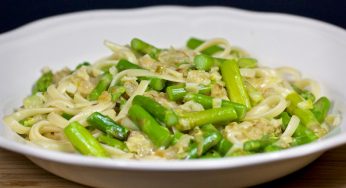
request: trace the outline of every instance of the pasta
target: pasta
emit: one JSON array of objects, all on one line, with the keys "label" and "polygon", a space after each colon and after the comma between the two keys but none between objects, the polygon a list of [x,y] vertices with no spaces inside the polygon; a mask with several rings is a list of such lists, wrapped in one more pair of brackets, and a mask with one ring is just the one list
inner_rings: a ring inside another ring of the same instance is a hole
[{"label": "pasta", "polygon": [[313,80],[306,78],[296,69],[289,67],[270,68],[262,66],[244,50],[233,46],[225,39],[218,38],[205,41],[194,38],[189,39],[186,48],[177,49],[173,48],[161,49],[134,37],[129,46],[124,46],[108,41],[103,42],[113,53],[91,64],[87,62],[82,63],[72,70],[65,68],[54,73],[46,68],[35,84],[31,95],[24,99],[23,106],[3,118],[5,124],[28,141],[43,148],[98,157],[104,157],[134,159],[185,159],[230,157],[276,151],[309,143],[320,138],[341,121],[337,114],[328,115],[332,102],[326,97],[321,97],[319,85]]}]

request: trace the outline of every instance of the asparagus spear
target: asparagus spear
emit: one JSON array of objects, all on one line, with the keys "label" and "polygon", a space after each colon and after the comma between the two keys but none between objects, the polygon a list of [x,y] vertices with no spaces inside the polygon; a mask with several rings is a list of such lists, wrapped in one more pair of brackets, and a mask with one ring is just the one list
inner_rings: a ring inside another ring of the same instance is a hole
[{"label": "asparagus spear", "polygon": [[218,151],[218,152],[221,156],[225,156],[232,147],[233,146],[233,142],[232,144],[228,139],[224,138],[222,138],[218,144],[216,146],[216,151]]},{"label": "asparagus spear", "polygon": [[220,108],[210,109],[202,111],[194,112],[189,112],[182,114],[179,120],[179,123],[175,127],[179,130],[185,131],[183,130],[189,130],[197,126],[200,126],[205,124],[224,123],[238,119],[237,114],[234,108],[229,106],[230,107],[224,107]]},{"label": "asparagus spear", "polygon": [[131,47],[133,50],[143,54],[147,54],[151,56],[152,58],[157,59],[159,54],[161,51],[161,50],[157,48],[152,45],[145,42],[140,39],[136,38],[133,38],[131,41]]},{"label": "asparagus spear", "polygon": [[89,133],[87,129],[77,122],[71,122],[68,126],[64,128],[64,133],[71,143],[81,154],[86,155],[98,157],[108,157],[108,155],[105,150],[93,136]]},{"label": "asparagus spear", "polygon": [[[319,138],[316,135],[316,134],[301,123],[300,123],[294,133],[292,137],[293,137],[293,141],[292,145],[294,146],[303,144],[311,142]],[[283,130],[285,130],[291,118],[291,117],[287,112],[283,112],[280,116],[282,120],[282,125]]]},{"label": "asparagus spear", "polygon": [[321,98],[317,100],[314,104],[312,111],[316,118],[320,123],[324,122],[325,119],[327,115],[330,108],[331,104],[330,100],[326,97],[321,97]]},{"label": "asparagus spear", "polygon": [[112,75],[109,73],[105,73],[101,78],[100,80],[96,86],[91,92],[88,97],[89,100],[97,100],[102,93],[102,92],[107,90],[112,80]]},{"label": "asparagus spear", "polygon": [[[141,77],[138,79],[150,80],[150,87],[155,90],[160,91],[165,87],[166,80],[160,79],[161,78],[149,77]],[[138,65],[132,63],[126,60],[123,59],[119,61],[116,67],[117,68],[119,72],[129,69],[144,69]]]},{"label": "asparagus spear", "polygon": [[124,140],[128,137],[129,131],[128,129],[120,125],[119,125],[110,118],[107,116],[105,116],[98,112],[95,112],[91,114],[87,119],[88,122],[93,125],[98,129],[105,133],[114,137],[120,140]]},{"label": "asparagus spear", "polygon": [[119,149],[125,151],[129,150],[128,149],[125,143],[112,137],[108,135],[100,135],[97,139],[98,141],[105,144]]},{"label": "asparagus spear", "polygon": [[126,92],[126,90],[124,86],[113,86],[109,88],[109,93],[111,94],[111,98],[113,102],[115,102],[119,99],[122,94]]},{"label": "asparagus spear", "polygon": [[116,67],[119,72],[129,69],[141,69],[143,68],[138,65],[132,63],[127,60],[123,59],[121,59],[116,66]]},{"label": "asparagus spear", "polygon": [[241,68],[256,68],[257,66],[257,60],[253,58],[248,58],[242,57],[244,58],[239,58],[238,61],[238,66]]},{"label": "asparagus spear", "polygon": [[294,90],[302,97],[306,100],[311,100],[313,102],[315,101],[315,97],[311,92],[307,90],[303,90],[296,86],[296,85],[293,84],[291,85]]},{"label": "asparagus spear", "polygon": [[221,73],[227,89],[228,95],[231,101],[238,103],[243,104],[250,110],[251,106],[250,100],[244,86],[242,77],[240,74],[239,68],[235,60],[227,60],[221,64]]},{"label": "asparagus spear", "polygon": [[178,118],[175,113],[171,110],[164,107],[160,104],[151,98],[144,96],[139,95],[135,96],[133,100],[133,104],[137,104],[139,105],[147,111],[153,116],[160,121],[165,123],[169,127],[174,125],[178,123]]},{"label": "asparagus spear", "polygon": [[210,159],[221,158],[222,157],[219,152],[218,152],[214,150],[212,151],[210,151],[205,154],[199,158],[203,159]]},{"label": "asparagus spear", "polygon": [[293,92],[286,97],[286,98],[290,103],[288,107],[287,106],[287,111],[291,114],[295,115],[299,117],[303,125],[304,125],[308,128],[314,131],[319,131],[320,127],[319,121],[316,119],[314,115],[310,110],[306,109],[302,109],[297,106],[300,102],[304,101],[304,100],[298,93],[294,92]]},{"label": "asparagus spear", "polygon": [[282,147],[272,144],[270,145],[269,145],[264,148],[264,152],[270,152],[279,151],[283,149]]},{"label": "asparagus spear", "polygon": [[245,142],[243,148],[244,146],[244,150],[250,152],[259,152],[263,151],[266,147],[272,144],[278,140],[278,138],[274,137],[265,136],[261,139],[257,140],[250,140]]},{"label": "asparagus spear", "polygon": [[[222,136],[220,132],[211,124],[207,124],[200,127],[202,134],[203,139],[202,143],[194,143],[190,145],[187,157],[187,159],[193,158],[197,158],[205,153],[210,149],[218,144],[222,138]],[[198,151],[198,145],[201,144],[202,146],[202,151]]]},{"label": "asparagus spear", "polygon": [[209,71],[214,64],[215,64],[215,59],[210,56],[202,54],[201,54],[194,56],[194,62],[195,66],[198,70],[202,70]]},{"label": "asparagus spear", "polygon": [[36,82],[33,88],[32,89],[32,93],[33,95],[39,92],[43,92],[47,91],[47,89],[53,82],[53,73],[50,71],[43,73],[41,76]]},{"label": "asparagus spear", "polygon": [[[205,109],[209,109],[213,107],[213,98],[209,96],[201,94],[200,94],[189,93],[185,95],[184,100],[184,101],[188,101],[192,100],[193,101],[201,104],[204,108]],[[245,105],[240,104],[225,100],[222,100],[221,102],[221,106],[223,107],[227,107],[229,106],[234,107],[235,111],[236,109],[237,115],[239,120],[243,118],[245,116],[247,109]]]},{"label": "asparagus spear", "polygon": [[169,130],[158,123],[145,109],[140,106],[136,104],[133,104],[130,108],[128,114],[131,120],[135,122],[139,127],[149,138],[153,143],[155,146],[160,147],[166,147],[170,144],[172,140],[172,136]]},{"label": "asparagus spear", "polygon": [[[199,46],[203,44],[205,41],[195,38],[190,38],[187,42],[187,47],[191,49],[195,49]],[[202,53],[208,55],[212,55],[218,52],[223,51],[223,48],[215,45],[216,46],[212,46],[202,51]]]},{"label": "asparagus spear", "polygon": [[74,69],[77,70],[83,66],[88,66],[92,65],[88,62],[84,62],[82,64],[81,62],[78,66],[77,64],[77,67]]},{"label": "asparagus spear", "polygon": [[175,131],[173,136],[172,143],[170,144],[175,145],[184,134],[178,131]]},{"label": "asparagus spear", "polygon": [[[183,100],[184,96],[188,93],[186,89],[185,88],[185,84],[180,84],[176,85],[169,86],[166,88],[166,92],[168,96],[168,99],[174,101],[179,101]],[[201,94],[208,95],[211,91],[211,87],[209,86],[200,85],[198,93]]]}]

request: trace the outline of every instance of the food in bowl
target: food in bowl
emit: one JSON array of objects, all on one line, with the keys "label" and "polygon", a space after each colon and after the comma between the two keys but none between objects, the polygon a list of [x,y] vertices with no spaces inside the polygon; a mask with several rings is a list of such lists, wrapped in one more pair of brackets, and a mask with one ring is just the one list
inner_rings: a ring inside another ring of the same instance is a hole
[{"label": "food in bowl", "polygon": [[48,68],[43,69],[41,77],[34,84],[31,95],[24,99],[23,105],[12,114],[4,117],[4,123],[30,143],[49,149],[70,152],[77,152],[87,156],[135,159],[189,159],[230,157],[276,151],[309,143],[319,139],[340,122],[340,116],[327,114],[331,107],[330,99],[320,94],[319,85],[313,80],[304,78],[299,71],[289,67],[271,68],[260,65],[257,60],[241,49],[230,45],[227,40],[219,38],[204,41],[196,38],[189,38],[186,48],[177,49],[172,47],[165,49],[158,48],[138,38],[133,38],[129,45],[120,45],[105,40],[105,45],[113,52],[110,56],[103,58],[92,64],[85,61],[72,70],[65,68],[54,73]]}]

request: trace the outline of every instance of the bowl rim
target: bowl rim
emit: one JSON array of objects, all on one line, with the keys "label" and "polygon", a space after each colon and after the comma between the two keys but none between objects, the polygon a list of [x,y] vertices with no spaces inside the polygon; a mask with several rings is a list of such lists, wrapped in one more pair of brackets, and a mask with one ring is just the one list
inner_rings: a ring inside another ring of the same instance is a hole
[{"label": "bowl rim", "polygon": [[[291,159],[305,156],[316,153],[320,153],[346,143],[346,132],[344,131],[337,135],[312,143],[297,147],[275,152],[230,158],[195,160],[140,160],[112,159],[103,159],[47,150],[42,148],[34,147],[28,147],[28,145],[22,144],[16,142],[0,136],[0,147],[25,155],[49,161],[74,165],[112,169],[145,170],[176,171],[210,170],[235,168],[267,163],[277,161]],[[48,26],[58,27],[65,22],[76,22],[92,18],[97,19],[105,18],[110,15],[130,15],[134,16],[153,15],[165,12],[179,13],[179,15],[188,16],[198,14],[203,14],[210,13],[218,15],[225,15],[232,14],[232,16],[237,16],[243,19],[259,20],[270,22],[278,22],[288,24],[297,24],[327,32],[329,35],[333,35],[337,38],[346,38],[346,33],[344,29],[321,21],[294,15],[278,13],[257,12],[227,7],[220,7],[216,6],[202,7],[168,6],[154,6],[149,7],[130,9],[111,9],[84,11],[65,14],[50,17],[35,21],[20,27],[11,31],[6,32],[0,35],[0,45],[7,45],[22,39],[24,37],[29,37],[34,33]],[[344,44],[346,45],[346,40],[343,40]]]}]

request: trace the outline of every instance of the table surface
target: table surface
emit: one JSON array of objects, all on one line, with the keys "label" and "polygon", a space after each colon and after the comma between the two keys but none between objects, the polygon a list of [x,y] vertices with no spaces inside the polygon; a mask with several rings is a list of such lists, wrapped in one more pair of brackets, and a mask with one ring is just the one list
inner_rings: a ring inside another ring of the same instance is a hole
[{"label": "table surface", "polygon": [[[329,151],[324,154],[318,159],[306,167],[292,174],[277,180],[257,186],[258,187],[276,187],[274,186],[286,187],[346,187],[346,145],[345,145]],[[84,186],[74,183],[51,174],[37,166],[23,156],[6,150],[0,149],[0,188],[15,187],[57,187],[61,188],[65,187],[74,188],[79,188]]]}]

